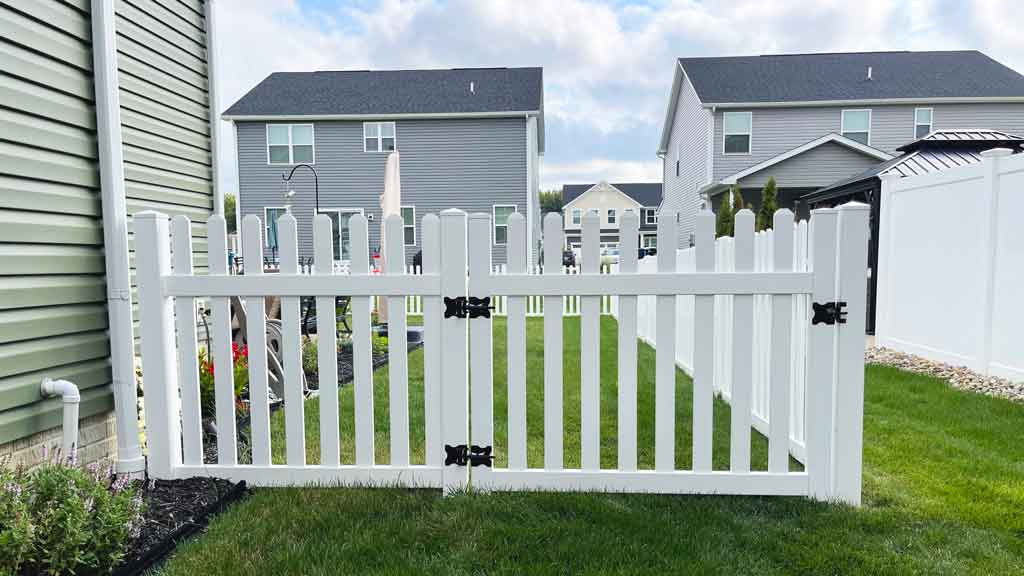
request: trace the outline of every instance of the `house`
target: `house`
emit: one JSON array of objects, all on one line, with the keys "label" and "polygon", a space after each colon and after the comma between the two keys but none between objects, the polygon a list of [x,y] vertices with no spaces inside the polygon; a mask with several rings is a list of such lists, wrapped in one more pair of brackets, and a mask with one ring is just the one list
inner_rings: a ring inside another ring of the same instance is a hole
[{"label": "house", "polygon": [[898,148],[935,130],[983,127],[1013,133],[1024,132],[1024,77],[978,51],[943,51],[769,55],[741,57],[679,58],[674,65],[674,79],[657,154],[663,159],[664,208],[680,212],[680,243],[684,245],[694,229],[694,215],[707,202],[716,203],[732,185],[739,185],[746,201],[758,206],[761,187],[774,175],[779,187],[779,203],[805,213],[807,207],[798,205],[797,199],[837,180],[862,172],[898,154]]},{"label": "house", "polygon": [[[841,180],[801,197],[800,202],[810,209],[834,206],[850,201],[856,201],[871,204],[868,266],[871,271],[878,270],[879,230],[880,216],[881,178],[889,174],[905,177],[937,172],[951,168],[976,163],[982,160],[981,152],[994,148],[1007,148],[1017,153],[1022,152],[1023,137],[996,130],[982,129],[965,130],[934,130],[923,137],[898,148],[901,155],[889,161],[881,163],[865,171]],[[877,274],[871,274],[868,301],[867,331],[873,334],[875,329],[875,313]]]},{"label": "house", "polygon": [[41,462],[45,447],[60,443],[62,420],[62,399],[42,397],[40,387],[43,378],[66,379],[80,388],[78,461],[89,462],[116,456],[120,472],[142,472],[145,462],[139,445],[133,336],[134,266],[149,255],[133,251],[133,214],[144,209],[191,216],[196,269],[206,269],[206,219],[220,202],[214,176],[216,98],[213,68],[214,17],[211,2],[68,2],[37,0],[0,4],[0,76],[5,90],[0,116],[0,334],[0,462],[30,466]]},{"label": "house", "polygon": [[[508,215],[517,211],[526,215],[529,242],[535,249],[540,235],[539,191],[539,157],[544,151],[543,86],[541,68],[484,68],[468,69],[292,72],[271,74],[227,110],[222,117],[233,122],[238,153],[239,217],[255,213],[265,222],[264,244],[271,255],[276,252],[276,219],[289,208],[298,222],[300,258],[312,257],[312,222],[315,211],[330,215],[335,224],[335,259],[351,260],[346,223],[352,214],[363,213],[370,221],[371,251],[379,246],[380,196],[383,191],[385,162],[390,150],[400,151],[402,211],[406,224],[406,255],[409,260],[421,249],[420,224],[424,215],[452,207],[494,215],[493,261],[504,262]],[[315,195],[312,171],[298,171],[287,189],[281,180],[298,164],[312,165],[318,177],[319,197]],[[289,199],[285,194],[288,189],[296,191]]]},{"label": "house", "polygon": [[619,229],[622,215],[627,211],[636,211],[640,217],[640,235],[638,246],[645,248],[657,248],[657,225],[658,209],[662,200],[662,183],[614,183],[601,182],[597,184],[567,184],[562,187],[564,228],[566,245],[571,248],[579,248],[582,241],[582,216],[595,210],[601,217],[601,247],[618,246],[620,239]]}]

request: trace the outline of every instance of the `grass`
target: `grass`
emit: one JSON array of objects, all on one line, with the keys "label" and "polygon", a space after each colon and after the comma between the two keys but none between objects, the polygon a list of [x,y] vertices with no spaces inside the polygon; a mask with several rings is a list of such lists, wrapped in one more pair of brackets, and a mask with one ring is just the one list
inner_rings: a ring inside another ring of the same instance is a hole
[{"label": "grass", "polygon": [[[864,506],[858,509],[795,498],[520,493],[460,494],[443,499],[436,490],[314,488],[261,490],[213,521],[208,534],[185,544],[160,572],[168,575],[273,573],[278,574],[567,574],[571,573],[794,574],[1024,574],[1024,445],[1019,440],[1024,424],[1024,405],[953,390],[939,380],[884,367],[868,366],[865,400]],[[579,322],[567,318],[565,368],[566,466],[579,464]],[[528,458],[531,466],[542,463],[541,325],[531,320],[528,326]],[[602,320],[602,464],[615,464],[615,382],[614,321]],[[653,465],[653,350],[641,344],[639,353],[640,467]],[[495,441],[500,460],[505,440],[504,353],[503,322],[495,321]],[[680,371],[677,378],[677,467],[689,468],[690,381]],[[418,350],[410,356],[414,461],[422,461],[422,401],[414,401],[422,379],[422,356]],[[387,461],[387,380],[385,368],[375,375],[378,461]],[[728,466],[728,406],[715,401],[715,468]],[[308,460],[317,461],[317,401],[306,404]],[[766,441],[755,432],[751,457],[755,468],[766,468]],[[353,460],[351,417],[342,416],[343,458]],[[283,460],[283,414],[274,415],[275,459]],[[338,395],[344,415],[351,415],[351,388]]]}]

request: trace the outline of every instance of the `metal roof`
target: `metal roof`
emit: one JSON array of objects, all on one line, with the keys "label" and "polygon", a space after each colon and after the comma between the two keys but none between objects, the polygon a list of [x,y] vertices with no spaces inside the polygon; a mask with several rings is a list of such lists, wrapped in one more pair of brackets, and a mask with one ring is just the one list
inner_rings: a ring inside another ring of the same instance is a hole
[{"label": "metal roof", "polygon": [[[619,190],[640,204],[645,207],[659,207],[662,199],[662,183],[610,183],[611,186]],[[564,203],[568,203],[592,188],[598,184],[567,184],[562,186],[562,197]]]},{"label": "metal roof", "polygon": [[681,58],[679,62],[694,86],[703,104],[811,102],[849,100],[1024,97],[1024,76],[978,51],[966,51],[826,53],[729,57]]},{"label": "metal roof", "polygon": [[922,138],[898,148],[899,151],[910,151],[927,146],[953,145],[954,146],[976,144],[992,147],[993,143],[1004,143],[1010,146],[1024,142],[1024,138],[1003,131],[988,129],[949,129],[945,130],[934,130]]}]

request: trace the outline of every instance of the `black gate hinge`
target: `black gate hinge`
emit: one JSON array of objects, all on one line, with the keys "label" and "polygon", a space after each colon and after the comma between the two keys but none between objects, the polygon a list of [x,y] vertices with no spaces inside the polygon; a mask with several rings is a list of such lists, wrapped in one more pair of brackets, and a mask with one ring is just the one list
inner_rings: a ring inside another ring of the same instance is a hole
[{"label": "black gate hinge", "polygon": [[444,297],[445,310],[444,314],[444,318],[449,318],[453,317],[462,318],[491,318],[491,313],[489,312],[495,308],[490,305],[490,297],[479,298],[459,296],[454,298]]},{"label": "black gate hinge", "polygon": [[475,445],[468,447],[464,444],[454,446],[445,445],[446,456],[445,461],[445,466],[453,465],[464,466],[468,464],[471,466],[481,466],[492,467],[493,456],[491,446],[482,447]]},{"label": "black gate hinge", "polygon": [[846,317],[847,313],[844,309],[848,303],[844,301],[835,301],[837,302],[816,303],[812,303],[813,311],[812,326],[821,323],[828,325],[841,324],[846,324]]}]

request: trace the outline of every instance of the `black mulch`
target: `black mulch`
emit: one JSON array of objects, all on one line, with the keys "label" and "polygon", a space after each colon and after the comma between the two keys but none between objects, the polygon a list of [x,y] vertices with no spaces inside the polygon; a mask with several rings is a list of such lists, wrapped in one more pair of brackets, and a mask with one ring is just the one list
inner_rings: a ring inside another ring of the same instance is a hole
[{"label": "black mulch", "polygon": [[[340,385],[348,384],[352,382],[354,378],[354,371],[351,347],[343,347],[339,352],[337,356],[338,360],[338,380]],[[372,355],[372,369],[375,370],[388,363],[388,354],[386,353]],[[315,372],[306,372],[307,386],[312,390],[318,389],[318,374]],[[408,351],[412,351],[422,345],[422,342],[408,343]]]},{"label": "black mulch", "polygon": [[247,492],[244,482],[234,483],[227,480],[208,478],[192,478],[172,481],[159,480],[137,482],[145,503],[142,527],[138,536],[128,544],[128,555],[114,572],[114,576],[132,576],[140,574],[165,558],[179,542],[204,529],[213,515],[219,512],[227,505],[244,496]]}]

